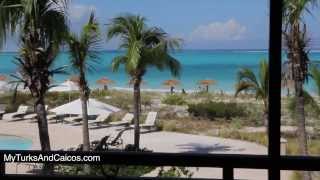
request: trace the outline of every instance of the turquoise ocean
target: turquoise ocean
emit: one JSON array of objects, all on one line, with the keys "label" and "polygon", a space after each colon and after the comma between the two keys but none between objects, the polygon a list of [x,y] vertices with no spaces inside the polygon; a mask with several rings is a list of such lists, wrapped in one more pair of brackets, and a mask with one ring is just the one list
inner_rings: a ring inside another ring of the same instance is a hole
[{"label": "turquoise ocean", "polygon": [[[258,71],[258,67],[260,59],[268,59],[268,51],[238,50],[182,50],[171,54],[180,61],[182,65],[182,72],[180,77],[181,85],[177,88],[179,89],[183,88],[187,90],[197,90],[198,88],[197,81],[204,79],[213,79],[218,82],[211,89],[215,91],[233,92],[238,70],[243,67],[247,67],[252,69],[256,72]],[[121,67],[118,72],[112,72],[110,64],[113,58],[123,53],[119,51],[105,51],[100,53],[100,59],[98,64],[94,64],[95,70],[92,72],[88,72],[88,80],[91,87],[96,87],[96,80],[104,76],[115,81],[114,87],[129,88],[128,84],[129,78]],[[167,88],[162,85],[163,81],[173,78],[168,71],[159,71],[154,68],[149,68],[144,78],[145,83],[142,88],[147,89],[163,89]],[[18,53],[6,52],[2,52],[0,55],[0,74],[11,74],[16,72],[17,68],[13,61],[17,54]],[[69,56],[67,52],[64,52],[59,54],[54,65],[56,67],[60,67],[64,65],[69,65]],[[68,69],[68,74],[54,76],[54,82],[57,84],[61,83],[71,75],[76,74],[71,69]],[[320,60],[320,52],[315,51],[310,53],[310,58],[313,60]],[[309,82],[308,89],[313,90],[312,82]]]}]

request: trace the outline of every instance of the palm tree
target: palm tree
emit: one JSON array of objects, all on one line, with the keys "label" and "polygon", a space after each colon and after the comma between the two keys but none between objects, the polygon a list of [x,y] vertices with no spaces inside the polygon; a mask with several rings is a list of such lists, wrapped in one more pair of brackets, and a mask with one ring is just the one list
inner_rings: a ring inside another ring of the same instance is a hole
[{"label": "palm tree", "polygon": [[205,87],[206,92],[208,93],[209,91],[209,86],[211,86],[215,84],[216,82],[213,80],[200,80],[198,83],[199,85]]},{"label": "palm tree", "polygon": [[[295,117],[298,124],[298,130],[299,150],[302,155],[308,155],[307,140],[307,136],[305,128],[304,98],[304,94],[303,85],[307,78],[309,58],[308,57],[308,51],[306,50],[308,43],[306,36],[306,25],[303,19],[304,13],[310,13],[310,7],[311,7],[317,4],[317,0],[285,0],[284,5],[284,37],[287,48],[287,53],[288,63],[291,68],[291,75],[293,79],[295,86],[295,90],[296,106],[295,110],[296,114]],[[311,180],[311,173],[304,173],[303,178],[306,180]]]},{"label": "palm tree", "polygon": [[87,102],[89,98],[90,92],[86,78],[86,72],[93,69],[92,63],[97,62],[98,58],[98,51],[100,43],[99,25],[95,18],[94,13],[91,13],[88,23],[83,27],[82,31],[79,36],[73,33],[69,33],[68,37],[66,39],[69,48],[70,54],[70,58],[71,64],[74,70],[76,70],[79,74],[78,83],[80,91],[80,97],[82,105],[82,112],[83,124],[82,122],[83,130],[83,151],[90,151],[90,141],[89,136],[88,121]]},{"label": "palm tree", "polygon": [[[44,97],[50,86],[49,78],[56,73],[61,72],[62,68],[52,69],[52,65],[59,51],[59,46],[63,40],[65,34],[68,30],[68,26],[65,12],[67,1],[45,0],[0,0],[0,35],[1,43],[4,43],[8,33],[14,34],[18,28],[20,36],[21,44],[20,52],[15,62],[19,65],[19,76],[15,75],[24,85],[24,87],[29,89],[35,101],[34,105],[37,116],[41,149],[44,151],[51,151],[46,114]],[[44,173],[50,173],[52,169],[52,166],[46,165],[44,168]]]},{"label": "palm tree", "polygon": [[173,94],[174,92],[175,87],[179,85],[181,83],[177,80],[173,79],[169,80],[167,80],[163,82],[163,85],[169,87],[170,87],[170,93]]},{"label": "palm tree", "polygon": [[251,69],[247,68],[242,68],[238,73],[238,80],[237,80],[235,96],[237,96],[240,92],[245,91],[251,91],[255,93],[255,97],[262,100],[264,105],[264,116],[263,114],[264,123],[267,129],[268,123],[268,103],[269,85],[268,87],[269,75],[268,64],[266,60],[261,60],[259,66],[259,73],[257,77],[255,74]]},{"label": "palm tree", "polygon": [[126,71],[130,76],[133,83],[134,95],[134,125],[135,127],[134,144],[137,151],[139,149],[140,131],[139,123],[140,109],[140,85],[143,77],[146,73],[149,67],[155,67],[160,70],[169,69],[173,76],[179,76],[180,70],[180,62],[168,54],[168,51],[179,47],[180,43],[179,39],[169,38],[166,32],[159,28],[155,27],[148,27],[145,22],[146,20],[144,17],[132,15],[125,15],[114,18],[109,25],[109,28],[107,34],[108,39],[111,39],[115,37],[120,37],[122,43],[119,47],[126,50],[125,54],[114,58],[112,64],[112,70],[117,71],[120,65],[124,65]]}]

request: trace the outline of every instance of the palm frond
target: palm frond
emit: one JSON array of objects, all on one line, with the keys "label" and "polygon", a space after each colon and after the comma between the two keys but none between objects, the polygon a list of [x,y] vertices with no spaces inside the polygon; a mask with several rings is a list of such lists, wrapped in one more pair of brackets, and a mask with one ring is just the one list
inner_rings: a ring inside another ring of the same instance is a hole
[{"label": "palm frond", "polygon": [[173,76],[180,76],[181,66],[178,60],[169,55],[169,51],[179,48],[181,44],[181,40],[169,37],[167,33],[160,28],[154,27],[149,28],[145,23],[146,19],[144,17],[127,14],[127,15],[120,16],[113,19],[109,25],[107,33],[108,39],[120,37],[121,43],[119,47],[126,50],[125,56],[117,57],[113,62],[113,69],[117,70],[120,64],[124,64],[125,69],[128,74],[132,76],[143,76],[146,72],[148,67],[155,67],[161,71],[167,69],[171,72]]},{"label": "palm frond", "polygon": [[258,89],[258,86],[257,88],[256,84],[249,82],[242,81],[238,83],[237,82],[235,89],[236,89],[235,94],[235,96],[239,96],[237,95],[243,91],[254,91]]},{"label": "palm frond", "polygon": [[237,96],[240,92],[245,91],[250,91],[254,93],[255,93],[255,97],[258,99],[259,98],[263,99],[265,105],[265,107],[267,103],[267,99],[269,91],[268,83],[269,79],[269,75],[268,68],[269,68],[268,64],[266,60],[262,60],[260,61],[259,70],[259,74],[258,72],[259,77],[257,78],[255,74],[252,70],[248,68],[244,68],[240,69],[238,73],[237,82],[235,86],[235,96]]},{"label": "palm frond", "polygon": [[112,71],[114,72],[118,71],[119,68],[121,64],[125,64],[127,61],[127,57],[125,56],[119,56],[115,57],[112,61],[111,68],[112,66]]}]

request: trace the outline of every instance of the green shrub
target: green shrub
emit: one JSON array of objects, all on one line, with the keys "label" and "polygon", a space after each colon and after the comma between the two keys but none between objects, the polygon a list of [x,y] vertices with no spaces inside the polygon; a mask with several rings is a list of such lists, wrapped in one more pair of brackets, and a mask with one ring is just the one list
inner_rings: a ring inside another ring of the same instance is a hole
[{"label": "green shrub", "polygon": [[0,101],[2,105],[3,104],[5,108],[4,110],[8,113],[11,112],[15,112],[19,106],[20,105],[26,105],[33,106],[33,101],[31,95],[28,93],[17,92],[15,99],[13,93],[8,93],[4,94],[0,97]]},{"label": "green shrub", "polygon": [[166,170],[165,171],[164,167],[160,167],[160,170],[157,177],[183,177],[192,178],[193,174],[192,172],[185,167],[171,167],[170,169]]},{"label": "green shrub", "polygon": [[170,105],[185,105],[186,103],[186,102],[183,96],[182,95],[172,94],[171,95],[167,95],[166,97],[162,99],[162,103]]},{"label": "green shrub", "polygon": [[195,104],[189,104],[188,107],[188,112],[195,116],[196,117],[200,117],[207,118],[211,120],[213,120],[216,118],[224,118],[228,120],[229,120],[233,117],[242,117],[246,115],[246,112],[244,107],[239,105],[235,103],[214,102],[211,101],[208,102]]},{"label": "green shrub", "polygon": [[[155,167],[149,166],[136,166],[116,165],[90,165],[90,174],[88,175],[99,176],[103,175],[110,176],[127,176],[138,177],[148,173],[155,169]],[[59,174],[66,175],[86,175],[84,171],[83,170],[83,165],[76,164],[72,164],[70,165],[58,165],[55,167],[55,171]]]},{"label": "green shrub", "polygon": [[[303,95],[304,97],[304,101],[305,115],[308,117],[312,117],[317,118],[320,114],[320,108],[319,106],[313,97],[306,91],[305,90]],[[294,97],[293,97],[289,99],[287,106],[287,108],[289,112],[291,117],[293,118],[295,115],[296,98]]]}]

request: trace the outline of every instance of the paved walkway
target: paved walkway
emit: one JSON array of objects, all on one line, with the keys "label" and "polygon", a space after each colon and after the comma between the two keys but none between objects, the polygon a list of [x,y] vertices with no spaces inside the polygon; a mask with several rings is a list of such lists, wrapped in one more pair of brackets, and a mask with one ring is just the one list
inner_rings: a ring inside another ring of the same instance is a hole
[{"label": "paved walkway", "polygon": [[[200,153],[248,154],[266,154],[267,150],[266,147],[253,143],[243,141],[220,138],[214,137],[193,135],[169,132],[154,132],[141,135],[141,147],[145,147],[151,149],[155,152],[167,152],[171,153],[175,152]],[[81,144],[82,132],[81,126],[73,126],[69,124],[59,124],[53,123],[49,125],[49,132],[51,144],[53,150],[64,149],[71,147],[75,147],[79,144]],[[0,120],[0,130],[1,134],[14,135],[31,139],[33,142],[31,149],[38,150],[40,149],[37,124],[29,121],[19,121],[13,122]],[[264,170],[237,170],[235,172],[235,177],[241,179],[249,179],[262,180],[267,179],[267,172]],[[194,173],[193,177],[212,178],[221,178],[222,173],[221,169],[215,168],[201,168],[197,170],[194,168],[190,168]],[[115,131],[122,127],[108,127],[110,128],[90,129],[90,140],[98,140],[105,136],[115,132]],[[16,165],[7,165],[7,172],[16,173],[25,173],[27,168],[28,167],[21,167],[16,170]],[[133,143],[133,130],[128,130],[123,134],[124,144]],[[288,179],[288,173],[283,174],[284,179]],[[149,174],[152,175],[156,174],[156,171]]]}]

